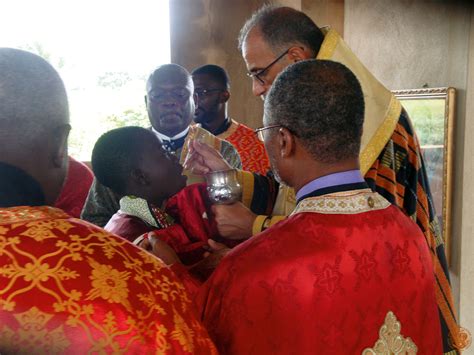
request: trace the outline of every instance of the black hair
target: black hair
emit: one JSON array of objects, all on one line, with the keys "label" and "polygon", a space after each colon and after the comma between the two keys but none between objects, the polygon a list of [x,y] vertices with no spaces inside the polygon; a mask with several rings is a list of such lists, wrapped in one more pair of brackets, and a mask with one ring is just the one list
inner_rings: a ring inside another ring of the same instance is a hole
[{"label": "black hair", "polygon": [[212,64],[208,64],[197,68],[193,70],[191,74],[192,76],[201,74],[205,74],[210,76],[225,88],[229,89],[230,85],[230,81],[228,76],[225,70],[221,67],[217,65]]},{"label": "black hair", "polygon": [[361,86],[355,75],[346,67],[340,63],[327,60],[304,60],[291,65],[278,75],[271,88],[264,104],[265,124],[279,124],[286,127],[302,140],[306,148],[317,161],[328,163],[332,163],[349,158],[358,158],[364,119],[364,99]]},{"label": "black hair", "polygon": [[127,187],[127,182],[131,172],[137,167],[144,152],[147,147],[145,143],[153,139],[158,139],[150,130],[140,127],[130,126],[116,129],[107,132],[98,139],[93,149],[91,163],[95,176],[100,183],[109,188],[120,195],[124,195]]}]

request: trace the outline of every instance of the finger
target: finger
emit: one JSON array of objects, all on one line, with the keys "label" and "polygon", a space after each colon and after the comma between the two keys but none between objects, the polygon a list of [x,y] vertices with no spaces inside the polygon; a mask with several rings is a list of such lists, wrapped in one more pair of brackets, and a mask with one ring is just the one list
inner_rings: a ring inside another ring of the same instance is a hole
[{"label": "finger", "polygon": [[200,175],[208,173],[210,171],[209,167],[205,164],[201,156],[197,154],[191,154],[193,155],[188,155],[183,165],[185,169],[191,171],[192,173]]},{"label": "finger", "polygon": [[217,242],[211,239],[208,239],[208,243],[211,249],[215,251],[218,251],[227,248],[224,244],[220,243]]}]

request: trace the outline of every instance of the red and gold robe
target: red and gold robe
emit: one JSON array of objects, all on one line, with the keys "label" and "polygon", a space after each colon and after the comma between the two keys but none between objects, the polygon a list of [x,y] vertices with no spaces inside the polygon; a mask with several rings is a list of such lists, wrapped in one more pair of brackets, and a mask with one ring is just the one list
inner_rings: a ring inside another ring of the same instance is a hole
[{"label": "red and gold robe", "polygon": [[[221,353],[226,354],[362,354],[375,354],[369,349],[385,349],[387,353],[396,353],[390,341],[399,334],[405,338],[404,346],[410,349],[418,348],[418,354],[442,354],[441,328],[435,296],[431,257],[423,235],[417,226],[396,207],[376,193],[364,189],[336,193],[303,199],[291,216],[237,247],[227,255],[198,293],[197,301],[203,321]],[[397,320],[402,325],[397,335]],[[385,323],[389,331],[381,326]]]},{"label": "red and gold robe", "polygon": [[270,169],[270,163],[263,144],[257,137],[254,132],[254,130],[234,120],[231,120],[231,125],[226,131],[216,136],[221,139],[223,139],[231,143],[237,150],[240,156],[243,170],[262,174],[266,174]]},{"label": "red and gold robe", "polygon": [[[220,237],[211,209],[211,204],[207,193],[206,184],[201,183],[187,186],[167,201],[164,211],[148,203],[144,200],[130,197],[122,198],[120,202],[121,208],[111,219],[103,229],[123,237],[132,242],[138,237],[145,233],[152,232],[174,249],[183,263],[189,265],[196,263],[202,259],[208,245],[208,238],[232,247],[242,241],[234,241]],[[130,206],[135,202],[137,206]]]},{"label": "red and gold robe", "polygon": [[143,353],[204,354],[215,353],[215,349],[205,330],[196,318],[189,297],[182,284],[168,268],[159,260],[122,239],[86,222],[72,218],[59,209],[48,207],[14,207],[0,209],[0,353],[102,353]]},{"label": "red and gold robe", "polygon": [[[359,60],[339,35],[333,29],[322,29],[325,36],[316,59],[336,61],[345,65],[354,73],[362,86],[365,104],[365,115],[360,154],[360,168],[369,186],[399,208],[421,228],[430,251],[435,277],[435,289],[442,322],[444,353],[450,355],[458,353],[458,348],[463,346],[463,340],[459,330],[449,277],[449,272],[442,233],[436,215],[419,143],[409,117],[399,102],[390,91],[381,84]],[[260,215],[255,221],[253,228],[254,235],[261,230],[267,215],[273,215],[270,221],[270,225],[277,223],[293,210],[295,201],[294,192],[275,183],[273,179],[263,176],[251,176],[251,174],[242,174],[243,202]]]}]

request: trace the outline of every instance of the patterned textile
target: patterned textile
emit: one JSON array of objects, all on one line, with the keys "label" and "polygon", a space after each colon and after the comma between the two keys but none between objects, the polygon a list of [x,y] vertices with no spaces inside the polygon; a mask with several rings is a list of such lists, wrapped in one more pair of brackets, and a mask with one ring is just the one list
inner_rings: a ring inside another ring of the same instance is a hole
[{"label": "patterned textile", "polygon": [[[402,112],[393,135],[380,155],[366,174],[365,179],[371,188],[379,193],[396,206],[400,207],[403,212],[418,224],[424,234],[428,246],[431,252],[435,277],[435,288],[442,326],[444,352],[456,351],[454,346],[458,341],[458,328],[449,277],[449,273],[444,250],[444,245],[437,218],[434,212],[434,206],[419,145],[406,112]],[[240,177],[243,188],[243,195],[248,196],[245,202],[255,212],[261,214],[269,214],[279,191],[277,183],[271,177],[241,172]],[[281,220],[281,216],[274,216],[271,225],[273,225]],[[255,222],[261,224],[260,219]]]},{"label": "patterned textile", "polygon": [[[90,189],[80,218],[85,220],[101,227],[105,226],[110,219],[120,208],[119,203],[120,197],[110,189],[104,186],[95,179]],[[187,154],[187,140],[196,138],[220,150],[220,153],[233,168],[238,169],[242,168],[240,157],[236,149],[228,142],[219,139],[200,127],[192,126],[189,130],[184,146],[176,150],[175,154],[180,157],[180,163],[182,164]],[[198,182],[203,182],[196,179],[185,171],[184,173],[188,176],[188,185]]]},{"label": "patterned textile", "polygon": [[216,136],[231,143],[237,150],[241,158],[243,170],[262,174],[266,174],[270,168],[270,163],[263,144],[257,137],[252,129],[231,119],[231,124],[225,132]]},{"label": "patterned textile", "polygon": [[432,199],[425,168],[419,144],[406,112],[402,111],[399,121],[391,138],[380,155],[366,174],[365,178],[369,186],[395,205],[401,208],[403,212],[416,222],[423,232],[428,246],[430,250],[436,279],[435,288],[442,326],[445,353],[456,350],[453,345],[459,343],[458,334],[459,330],[456,319],[456,311],[454,306],[443,240],[438,220],[434,210],[434,204]]},{"label": "patterned textile", "polygon": [[361,354],[363,350],[374,346],[379,338],[379,331],[388,314],[393,314],[401,325],[404,337],[409,337],[419,350],[418,354],[440,354],[442,350],[441,331],[436,302],[430,254],[420,229],[396,207],[390,204],[378,194],[364,189],[307,198],[300,203],[293,215],[235,248],[227,255],[198,293],[197,301],[203,320],[218,348],[223,354]]},{"label": "patterned textile", "polygon": [[183,286],[167,268],[157,259],[126,241],[90,224],[70,217],[59,209],[48,207],[14,207],[0,210],[0,353],[113,353],[204,354],[215,353],[214,347],[205,330],[196,319],[188,296]]},{"label": "patterned textile", "polygon": [[[361,170],[371,188],[399,207],[418,224],[424,234],[432,254],[434,271],[436,280],[435,287],[442,325],[444,353],[456,352],[456,344],[460,344],[459,327],[457,323],[444,247],[440,228],[434,211],[434,207],[419,145],[407,114],[401,109],[401,105],[387,89],[369,72],[335,31],[324,29],[325,37],[317,58],[337,61],[347,66],[357,77],[364,93],[365,103],[365,117],[361,143],[360,162]],[[254,175],[254,179],[242,176],[243,182],[247,181],[247,192],[245,186],[243,194],[248,198],[242,202],[259,208],[253,211],[260,214],[271,214],[278,215],[285,214],[294,204],[294,192],[288,189],[280,187],[268,178]],[[262,218],[258,218],[252,229],[257,232],[262,226]],[[270,222],[271,226],[282,220],[282,216],[274,216]],[[257,190],[260,186],[265,186],[261,191]],[[255,193],[248,192],[255,189]]]},{"label": "patterned textile", "polygon": [[114,215],[104,228],[108,231],[121,236],[132,242],[141,235],[152,231],[175,250],[182,262],[188,266],[202,260],[208,244],[208,239],[213,239],[230,247],[234,246],[240,242],[224,239],[218,235],[217,227],[212,217],[211,204],[208,198],[206,184],[194,184],[186,187],[168,200],[164,211],[153,206],[143,199],[137,198],[125,197],[120,200],[120,211]]}]

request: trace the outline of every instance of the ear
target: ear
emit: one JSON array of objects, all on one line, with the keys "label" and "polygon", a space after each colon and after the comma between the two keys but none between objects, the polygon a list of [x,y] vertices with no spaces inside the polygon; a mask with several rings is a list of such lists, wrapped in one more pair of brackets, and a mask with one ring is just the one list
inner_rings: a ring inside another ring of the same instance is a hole
[{"label": "ear", "polygon": [[306,47],[302,46],[294,46],[292,47],[291,47],[288,53],[288,58],[289,58],[291,62],[296,63],[296,62],[308,59],[312,59],[309,51]]},{"label": "ear", "polygon": [[279,129],[278,134],[278,141],[280,153],[280,157],[283,158],[288,158],[293,156],[295,152],[295,138],[293,134],[286,128],[283,127]]},{"label": "ear", "polygon": [[64,164],[67,163],[67,157],[68,151],[67,147],[68,137],[71,127],[68,123],[55,129],[53,138],[54,142],[54,149],[52,159],[54,167],[59,168],[63,167]]},{"label": "ear", "polygon": [[230,98],[230,92],[227,90],[225,90],[221,92],[220,97],[220,102],[222,103],[226,103]]}]

